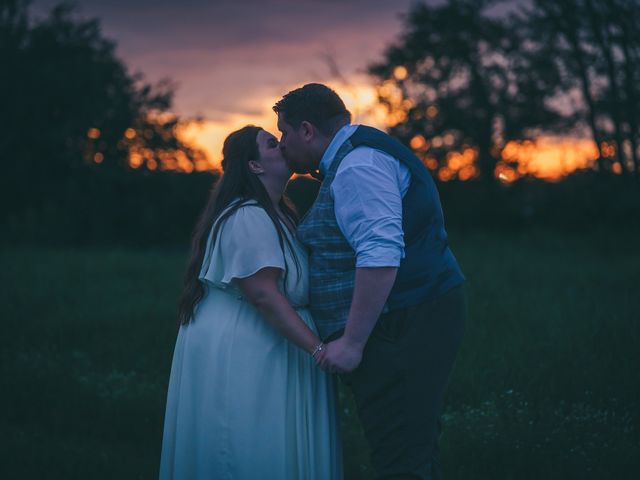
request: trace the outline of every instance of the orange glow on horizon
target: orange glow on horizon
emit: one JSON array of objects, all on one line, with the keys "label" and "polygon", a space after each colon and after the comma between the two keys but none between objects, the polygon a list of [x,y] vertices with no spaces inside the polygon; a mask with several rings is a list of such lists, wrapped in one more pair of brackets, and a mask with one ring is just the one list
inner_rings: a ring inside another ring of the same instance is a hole
[{"label": "orange glow on horizon", "polygon": [[[579,138],[545,136],[533,140],[509,141],[501,151],[497,150],[493,154],[501,156],[495,171],[495,177],[506,184],[528,175],[549,181],[556,181],[575,171],[592,168],[598,156],[598,149],[593,141]],[[196,160],[195,165],[178,155],[176,160],[162,161],[158,167],[163,170],[178,170],[183,172],[220,170],[223,141],[229,133],[249,124],[258,125],[278,137],[277,118],[271,109],[280,96],[266,97],[258,102],[257,108],[258,114],[230,114],[220,121],[205,120],[180,126],[177,133],[181,140],[205,152],[207,158]],[[379,86],[368,86],[364,82],[351,86],[328,83],[341,97],[353,115],[352,123],[364,123],[383,129],[407,120],[406,111],[414,105],[404,103],[393,81],[388,81]],[[447,133],[441,136],[427,137],[418,134],[411,138],[409,145],[422,159],[425,165],[442,181],[457,179],[467,181],[478,177],[477,152],[474,148],[465,147],[460,151],[449,151],[441,164],[430,151],[430,147],[447,149],[453,147],[456,139],[453,134]],[[134,169],[149,163],[144,152],[133,152],[130,157],[130,164]],[[432,119],[440,113],[436,105],[429,105],[423,114]],[[616,152],[614,146],[603,143],[602,148],[603,156],[613,156]],[[386,106],[379,104],[377,100],[380,95],[397,107],[390,112]],[[394,76],[401,77],[408,73],[397,67]],[[126,130],[125,137],[132,135]]]},{"label": "orange glow on horizon", "polygon": [[524,175],[531,175],[549,181],[557,181],[575,171],[592,168],[598,157],[598,150],[595,142],[586,139],[574,138],[541,137],[534,140],[514,141],[508,142],[502,151],[501,157],[502,161],[498,163],[496,170],[497,177],[509,183]]},{"label": "orange glow on horizon", "polygon": [[[280,134],[277,128],[277,117],[271,107],[279,100],[280,96],[262,98],[257,107],[260,113],[255,115],[231,114],[226,117],[224,121],[214,121],[206,120],[185,125],[178,130],[178,136],[186,143],[203,150],[208,158],[206,162],[196,163],[195,171],[201,171],[220,170],[223,143],[228,134],[249,124],[257,125],[279,138]],[[388,124],[388,116],[385,108],[377,103],[376,88],[371,86],[361,85],[346,87],[339,84],[326,83],[338,93],[353,116],[352,121],[356,123],[365,123],[380,128],[385,128]],[[289,89],[285,88],[283,92],[296,88],[293,84]]]},{"label": "orange glow on horizon", "polygon": [[[504,148],[496,169],[496,178],[506,183],[511,183],[526,174],[549,181],[557,181],[575,171],[593,168],[598,154],[595,143],[589,140],[577,138],[540,137],[534,140],[526,140],[521,142],[511,141]],[[232,123],[233,127],[228,129],[229,124],[219,125],[212,122],[189,126],[184,133],[187,141],[204,150],[207,154],[209,160],[196,163],[195,171],[220,170],[219,161],[211,161],[212,158],[221,159],[221,145],[228,133],[249,123],[246,119],[237,116]],[[474,179],[480,174],[475,164],[478,152],[472,148],[465,148],[462,152],[454,151],[448,152],[443,168],[447,169],[437,176],[444,182],[457,178],[462,181]],[[453,144],[453,136],[433,137],[430,142],[422,135],[415,135],[410,142],[410,147],[423,158],[425,164],[432,172],[438,168],[438,162],[434,157],[423,155],[431,146],[438,148]],[[214,150],[211,145],[220,144],[218,152],[214,156]],[[274,129],[269,131],[278,136],[278,132]]]}]

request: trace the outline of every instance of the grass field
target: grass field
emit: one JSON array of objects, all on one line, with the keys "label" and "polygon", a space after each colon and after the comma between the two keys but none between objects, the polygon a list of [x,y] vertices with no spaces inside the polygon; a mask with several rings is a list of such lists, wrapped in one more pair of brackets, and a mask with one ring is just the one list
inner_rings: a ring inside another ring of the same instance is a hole
[{"label": "grass field", "polygon": [[[452,235],[452,245],[467,276],[470,312],[466,335],[448,393],[441,446],[446,479],[635,479],[640,469],[640,288],[640,235],[620,232],[584,235],[535,231],[524,233],[471,233]],[[167,380],[176,331],[174,313],[185,257],[180,251],[3,249],[0,298],[3,307],[0,364],[2,391],[0,398],[0,477],[4,479],[149,479],[157,476]],[[347,479],[370,478],[366,450],[348,393],[342,392],[342,403]]]}]

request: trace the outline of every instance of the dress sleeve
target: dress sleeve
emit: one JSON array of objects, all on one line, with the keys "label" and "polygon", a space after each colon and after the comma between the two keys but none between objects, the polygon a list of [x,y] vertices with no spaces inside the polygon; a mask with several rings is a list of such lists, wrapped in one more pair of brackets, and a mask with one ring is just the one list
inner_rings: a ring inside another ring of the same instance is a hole
[{"label": "dress sleeve", "polygon": [[213,228],[207,243],[207,250],[200,275],[201,280],[224,288],[230,285],[234,279],[249,277],[264,267],[273,267],[285,270],[285,261],[277,231],[270,217],[261,207],[251,205],[241,207],[223,222],[212,245],[212,238]]}]

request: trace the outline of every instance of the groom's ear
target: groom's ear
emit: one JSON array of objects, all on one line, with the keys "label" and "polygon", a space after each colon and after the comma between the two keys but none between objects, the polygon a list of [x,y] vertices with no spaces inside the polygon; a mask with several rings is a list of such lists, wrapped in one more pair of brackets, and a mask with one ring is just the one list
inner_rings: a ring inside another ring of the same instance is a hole
[{"label": "groom's ear", "polygon": [[303,140],[310,141],[316,136],[316,129],[314,125],[307,121],[302,121],[300,125],[300,135]]}]

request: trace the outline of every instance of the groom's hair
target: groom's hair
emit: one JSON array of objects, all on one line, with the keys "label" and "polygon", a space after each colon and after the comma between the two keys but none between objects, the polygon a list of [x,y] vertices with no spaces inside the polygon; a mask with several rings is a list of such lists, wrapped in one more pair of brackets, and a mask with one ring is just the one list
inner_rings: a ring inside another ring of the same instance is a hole
[{"label": "groom's hair", "polygon": [[297,129],[304,120],[313,124],[324,136],[331,136],[342,126],[349,123],[351,119],[351,115],[336,92],[323,84],[311,83],[289,92],[273,106],[273,111],[282,116],[284,121],[293,127]]}]

